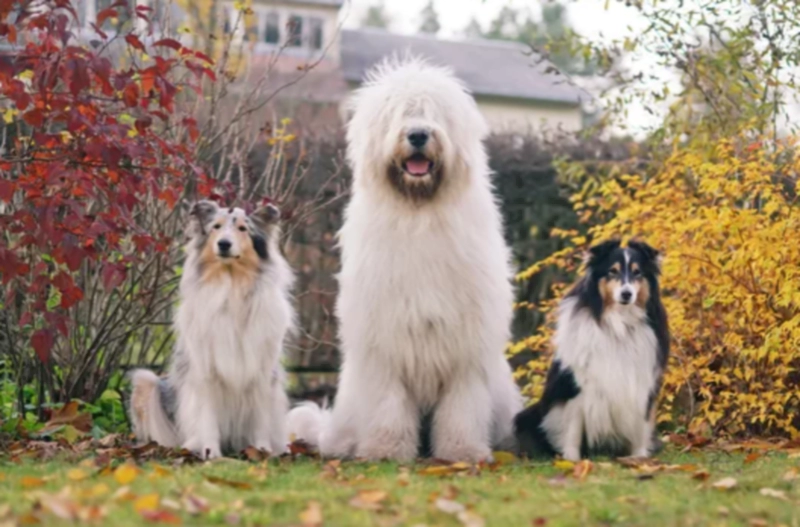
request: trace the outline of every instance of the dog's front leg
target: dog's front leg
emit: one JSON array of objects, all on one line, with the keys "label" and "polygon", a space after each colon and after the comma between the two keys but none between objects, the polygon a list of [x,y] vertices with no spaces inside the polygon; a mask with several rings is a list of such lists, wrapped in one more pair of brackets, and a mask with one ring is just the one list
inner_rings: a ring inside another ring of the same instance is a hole
[{"label": "dog's front leg", "polygon": [[416,457],[419,439],[419,413],[417,407],[411,399],[407,391],[399,379],[388,376],[377,375],[363,385],[360,414],[361,423],[356,457],[372,460],[390,459],[400,461],[410,461]]},{"label": "dog's front leg", "polygon": [[433,431],[433,452],[435,457],[452,461],[463,461],[476,462],[489,459],[491,455],[490,438],[492,403],[491,396],[485,379],[477,372],[464,372],[455,376],[438,404],[434,414]]},{"label": "dog's front leg", "polygon": [[564,421],[564,426],[561,449],[561,452],[564,459],[575,462],[580,461],[581,457],[581,445],[583,437],[583,416],[581,412],[581,408],[575,403],[567,403],[567,408],[563,415]]},{"label": "dog's front leg", "polygon": [[252,416],[250,444],[256,448],[269,453],[273,456],[280,456],[288,451],[286,427],[286,420],[289,404],[282,382],[274,381],[266,392],[264,396],[259,398]]},{"label": "dog's front leg", "polygon": [[195,453],[205,460],[221,457],[219,422],[217,418],[214,397],[216,391],[210,382],[199,384],[189,382],[181,387],[179,395],[179,403],[177,417],[179,427],[185,439],[183,447]]}]

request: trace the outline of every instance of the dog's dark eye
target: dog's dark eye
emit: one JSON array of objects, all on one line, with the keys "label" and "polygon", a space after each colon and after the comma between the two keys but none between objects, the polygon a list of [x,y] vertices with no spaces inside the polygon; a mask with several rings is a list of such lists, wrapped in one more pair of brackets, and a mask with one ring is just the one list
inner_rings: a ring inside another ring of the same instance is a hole
[{"label": "dog's dark eye", "polygon": [[641,276],[642,274],[641,270],[637,269],[636,269],[632,271],[632,276],[635,278],[637,278]]},{"label": "dog's dark eye", "polygon": [[616,276],[620,273],[619,272],[617,269],[611,268],[613,269],[609,269],[608,274],[610,276]]},{"label": "dog's dark eye", "polygon": [[248,229],[244,226],[241,226],[237,229],[242,232],[246,232],[247,230]]},{"label": "dog's dark eye", "polygon": [[220,224],[216,224],[212,227],[215,229],[219,229],[223,226]]}]

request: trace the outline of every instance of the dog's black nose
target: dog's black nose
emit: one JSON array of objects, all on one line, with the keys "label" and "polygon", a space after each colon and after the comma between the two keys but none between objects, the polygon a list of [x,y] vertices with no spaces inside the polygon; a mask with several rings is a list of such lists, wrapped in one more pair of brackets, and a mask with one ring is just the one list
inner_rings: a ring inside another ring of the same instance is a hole
[{"label": "dog's black nose", "polygon": [[621,300],[625,303],[631,302],[630,301],[632,297],[633,296],[631,291],[626,290],[621,292]]},{"label": "dog's black nose", "polygon": [[420,148],[424,146],[428,141],[429,137],[429,133],[424,130],[412,130],[408,135],[408,140],[411,145],[416,148]]},{"label": "dog's black nose", "polygon": [[231,242],[227,240],[219,240],[217,243],[220,253],[224,254],[229,252],[232,246]]}]

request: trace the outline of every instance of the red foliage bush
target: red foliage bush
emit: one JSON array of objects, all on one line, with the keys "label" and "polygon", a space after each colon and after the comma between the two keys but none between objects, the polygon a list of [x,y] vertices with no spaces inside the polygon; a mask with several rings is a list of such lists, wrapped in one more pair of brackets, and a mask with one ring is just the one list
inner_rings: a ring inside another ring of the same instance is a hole
[{"label": "red foliage bush", "polygon": [[[86,43],[78,24],[78,16],[70,0],[30,1],[0,0],[0,113],[5,119],[5,142],[0,145],[0,277],[3,287],[0,346],[16,372],[30,366],[31,347],[45,370],[52,370],[53,356],[59,349],[88,350],[80,341],[94,340],[116,328],[88,328],[93,322],[91,305],[83,324],[76,311],[95,287],[116,293],[120,302],[107,304],[104,309],[118,309],[122,302],[148,304],[156,294],[131,274],[148,262],[169,262],[153,257],[171,251],[175,208],[185,191],[208,195],[211,184],[192,162],[198,123],[176,110],[178,100],[200,94],[202,78],[215,79],[210,58],[171,39],[159,39],[146,31],[137,34],[136,28],[107,35],[100,27],[105,19],[117,17],[130,3],[121,0],[98,14],[93,36]],[[150,7],[137,5],[129,17],[148,28]],[[61,389],[62,397],[69,397],[69,390]],[[129,329],[136,320],[124,320]]]}]

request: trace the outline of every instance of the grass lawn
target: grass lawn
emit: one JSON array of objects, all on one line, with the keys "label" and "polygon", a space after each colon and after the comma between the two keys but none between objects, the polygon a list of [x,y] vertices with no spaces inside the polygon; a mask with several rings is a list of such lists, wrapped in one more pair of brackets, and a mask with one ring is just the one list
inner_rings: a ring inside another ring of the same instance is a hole
[{"label": "grass lawn", "polygon": [[95,524],[116,526],[164,524],[205,525],[391,526],[396,525],[460,526],[613,525],[800,525],[800,479],[796,479],[800,461],[781,451],[750,455],[711,450],[683,453],[669,449],[659,457],[660,466],[626,466],[616,462],[599,460],[575,467],[566,462],[524,462],[506,458],[498,468],[420,464],[405,467],[390,463],[326,462],[304,458],[253,462],[226,460],[204,464],[174,466],[171,461],[113,464],[103,469],[91,453],[67,462],[62,453],[47,461],[0,456],[0,525],[72,525],[94,519]]}]

